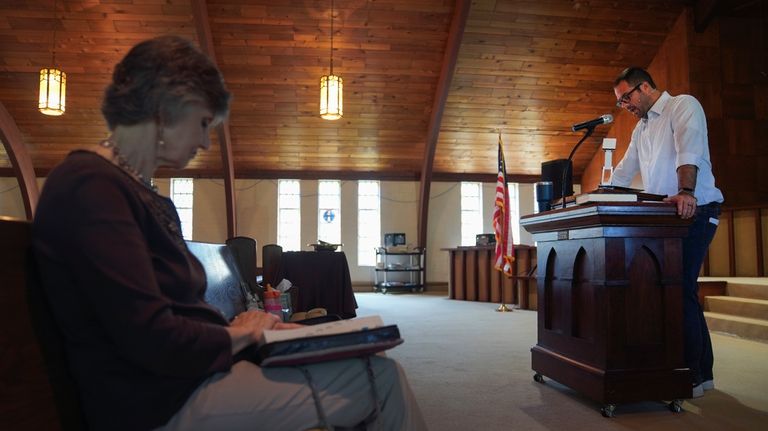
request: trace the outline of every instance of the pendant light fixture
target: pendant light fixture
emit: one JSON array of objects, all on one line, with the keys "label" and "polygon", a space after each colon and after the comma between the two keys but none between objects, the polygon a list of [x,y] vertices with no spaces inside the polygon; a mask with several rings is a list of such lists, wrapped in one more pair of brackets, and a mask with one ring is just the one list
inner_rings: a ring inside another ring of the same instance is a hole
[{"label": "pendant light fixture", "polygon": [[50,68],[44,68],[40,70],[39,97],[38,110],[45,115],[60,116],[65,112],[66,82],[66,74],[56,67],[55,55],[56,43],[56,8],[57,2],[54,0],[53,13],[54,21],[53,28],[52,60]]},{"label": "pendant light fixture", "polygon": [[334,34],[333,27],[334,0],[331,0],[331,7],[330,58],[330,74],[322,76],[320,82],[320,117],[327,120],[337,120],[343,116],[343,81],[341,77],[333,74],[333,38]]}]

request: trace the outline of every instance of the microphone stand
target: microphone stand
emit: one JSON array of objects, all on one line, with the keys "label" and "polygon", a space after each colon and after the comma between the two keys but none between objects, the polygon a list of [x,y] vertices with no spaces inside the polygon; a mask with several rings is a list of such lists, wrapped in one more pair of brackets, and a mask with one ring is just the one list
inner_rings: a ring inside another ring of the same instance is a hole
[{"label": "microphone stand", "polygon": [[579,147],[594,131],[596,125],[592,125],[594,126],[587,127],[583,136],[572,150],[567,159],[565,169],[564,167],[563,172],[561,186],[561,197],[562,209],[566,208],[566,185],[567,173],[572,170],[571,165],[572,167],[571,161],[574,154]]}]

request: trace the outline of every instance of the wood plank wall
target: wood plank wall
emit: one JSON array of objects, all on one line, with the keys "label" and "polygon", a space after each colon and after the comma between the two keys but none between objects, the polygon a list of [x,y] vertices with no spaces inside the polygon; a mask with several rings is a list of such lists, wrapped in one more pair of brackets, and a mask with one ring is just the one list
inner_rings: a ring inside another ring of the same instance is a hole
[{"label": "wood plank wall", "polygon": [[[725,196],[725,205],[733,206],[768,203],[768,99],[768,77],[764,75],[767,61],[759,61],[760,57],[768,55],[755,50],[760,44],[760,24],[757,17],[721,17],[714,20],[702,34],[694,32],[690,11],[684,11],[648,68],[660,90],[668,90],[671,94],[690,93],[699,99],[707,115],[711,157],[717,184]],[[621,159],[626,150],[636,119],[626,112],[621,112],[607,136],[618,138],[615,162]],[[598,185],[603,161],[603,152],[598,150],[582,177],[582,188],[589,191]]]},{"label": "wood plank wall", "polygon": [[[717,185],[723,191],[725,202],[722,223],[703,270],[703,275],[722,276],[764,276],[764,259],[761,245],[734,243],[734,214],[744,215],[746,210],[737,210],[746,206],[759,208],[768,205],[768,87],[768,77],[762,75],[768,62],[759,59],[767,54],[754,51],[760,44],[759,21],[755,18],[720,17],[716,19],[701,33],[694,32],[691,12],[683,12],[648,68],[659,88],[674,95],[682,93],[692,94],[701,102],[707,116],[711,158]],[[632,131],[637,121],[630,113],[622,112],[607,135],[618,139],[614,162],[618,162],[626,151]],[[598,186],[604,156],[602,151],[598,150],[582,177],[582,190],[590,190]],[[753,223],[760,223],[762,218],[760,213],[748,223],[750,232],[755,231]],[[640,187],[641,183],[636,179],[635,185]],[[755,234],[761,238],[765,233]]]}]

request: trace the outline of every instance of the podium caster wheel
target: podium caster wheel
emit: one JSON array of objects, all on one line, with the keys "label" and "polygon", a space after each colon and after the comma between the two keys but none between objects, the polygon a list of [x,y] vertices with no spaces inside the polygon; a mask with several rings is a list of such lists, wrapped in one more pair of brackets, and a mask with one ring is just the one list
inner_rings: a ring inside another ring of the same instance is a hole
[{"label": "podium caster wheel", "polygon": [[607,404],[601,408],[601,415],[607,418],[613,418],[615,415],[615,411],[616,405],[614,404]]},{"label": "podium caster wheel", "polygon": [[671,401],[668,405],[669,409],[674,413],[681,413],[683,409],[682,404],[683,400],[678,399]]},{"label": "podium caster wheel", "polygon": [[545,383],[544,377],[541,374],[537,373],[533,376],[534,381],[538,382],[539,383]]}]

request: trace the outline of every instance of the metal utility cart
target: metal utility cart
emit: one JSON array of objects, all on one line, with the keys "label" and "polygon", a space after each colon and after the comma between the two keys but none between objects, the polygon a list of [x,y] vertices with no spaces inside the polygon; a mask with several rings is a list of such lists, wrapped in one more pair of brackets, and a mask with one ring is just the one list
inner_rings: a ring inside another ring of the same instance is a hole
[{"label": "metal utility cart", "polygon": [[425,256],[424,249],[415,249],[400,251],[388,250],[384,247],[380,247],[376,249],[376,266],[374,270],[374,291],[381,292],[385,294],[392,289],[401,290],[409,290],[412,292],[423,292],[425,283],[424,276]]}]

